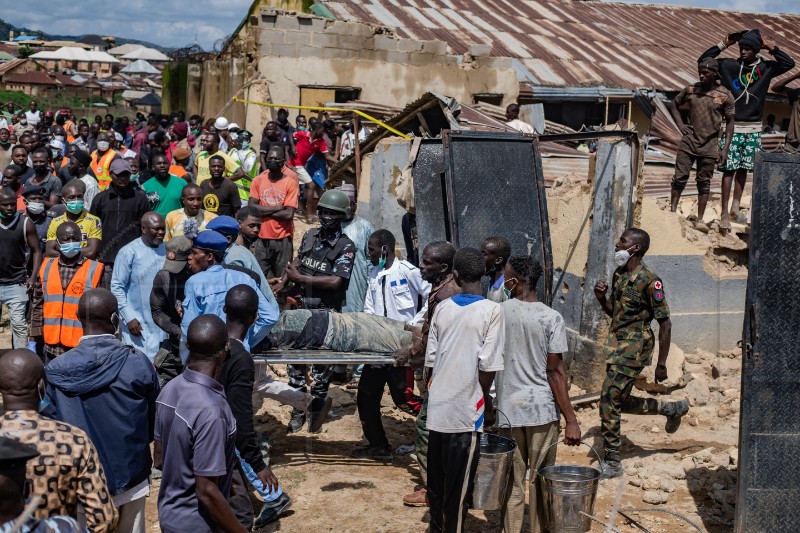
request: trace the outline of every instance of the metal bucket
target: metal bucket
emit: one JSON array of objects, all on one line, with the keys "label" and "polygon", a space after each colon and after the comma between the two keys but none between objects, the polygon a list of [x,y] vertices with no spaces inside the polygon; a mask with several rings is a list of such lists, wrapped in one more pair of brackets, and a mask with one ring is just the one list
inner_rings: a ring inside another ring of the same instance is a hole
[{"label": "metal bucket", "polygon": [[473,503],[472,508],[480,510],[500,510],[504,504],[506,492],[513,462],[513,455],[516,445],[514,440],[493,434],[482,433],[480,439],[480,455],[475,473],[472,497]]},{"label": "metal bucket", "polygon": [[[602,470],[588,466],[557,464],[539,469],[538,475],[544,500],[545,519],[549,531],[553,533],[585,533],[591,529],[591,519],[579,513],[593,514],[593,507]],[[581,442],[590,447],[600,461],[599,455],[589,444]]]}]

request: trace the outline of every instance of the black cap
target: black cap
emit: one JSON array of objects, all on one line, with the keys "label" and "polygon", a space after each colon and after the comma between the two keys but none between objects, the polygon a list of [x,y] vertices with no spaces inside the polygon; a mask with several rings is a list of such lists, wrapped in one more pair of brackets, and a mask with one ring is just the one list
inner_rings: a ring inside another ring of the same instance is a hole
[{"label": "black cap", "polygon": [[79,163],[83,166],[88,168],[90,165],[92,160],[90,154],[85,151],[80,149],[76,149],[73,153],[73,155]]},{"label": "black cap", "polygon": [[31,194],[45,194],[46,191],[44,187],[35,185],[28,185],[24,187],[24,188],[21,194],[24,198],[25,197]]},{"label": "black cap", "polygon": [[28,460],[38,456],[39,454],[35,447],[22,443],[17,440],[5,437],[0,437],[0,470],[11,470],[20,468],[24,468]]}]

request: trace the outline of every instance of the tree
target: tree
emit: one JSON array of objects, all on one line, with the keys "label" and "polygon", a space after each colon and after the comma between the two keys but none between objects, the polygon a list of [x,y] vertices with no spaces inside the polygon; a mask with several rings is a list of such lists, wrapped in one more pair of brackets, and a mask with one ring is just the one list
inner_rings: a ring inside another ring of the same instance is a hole
[{"label": "tree", "polygon": [[21,58],[27,58],[36,52],[30,47],[28,46],[21,46],[18,51],[18,57]]}]

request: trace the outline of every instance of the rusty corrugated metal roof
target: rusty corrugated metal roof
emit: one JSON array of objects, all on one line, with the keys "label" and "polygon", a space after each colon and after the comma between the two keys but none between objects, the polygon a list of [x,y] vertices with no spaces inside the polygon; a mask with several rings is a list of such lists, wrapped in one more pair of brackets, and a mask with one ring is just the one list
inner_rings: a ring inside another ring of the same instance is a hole
[{"label": "rusty corrugated metal roof", "polygon": [[465,54],[471,44],[491,44],[491,55],[516,58],[515,68],[524,67],[536,85],[555,87],[601,86],[630,89],[654,86],[658,90],[676,91],[696,81],[696,60],[701,53],[731,31],[759,27],[766,38],[800,61],[800,42],[796,38],[800,15],[747,13],[677,6],[555,0],[324,0],[325,6],[339,19],[360,21],[394,27],[400,36],[413,39],[445,41],[453,54]]}]

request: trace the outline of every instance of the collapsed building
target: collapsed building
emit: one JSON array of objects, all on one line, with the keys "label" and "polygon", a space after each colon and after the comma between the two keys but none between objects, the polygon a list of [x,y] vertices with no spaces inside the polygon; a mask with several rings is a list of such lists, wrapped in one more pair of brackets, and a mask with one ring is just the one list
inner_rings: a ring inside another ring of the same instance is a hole
[{"label": "collapsed building", "polygon": [[[615,128],[636,133],[609,140],[594,156],[575,149],[579,141],[539,142],[552,248],[552,304],[567,318],[575,359],[570,371],[575,382],[588,389],[596,385],[604,323],[590,290],[599,275],[607,275],[610,247],[626,224],[638,224],[654,236],[647,262],[664,280],[673,316],[673,342],[686,351],[733,349],[741,336],[742,312],[747,274],[747,226],[736,226],[730,235],[697,233],[684,219],[693,206],[695,189],[691,179],[678,214],[664,209],[680,134],[664,103],[683,87],[696,81],[695,63],[699,53],[731,30],[758,26],[767,39],[799,58],[800,46],[792,37],[800,16],[751,14],[682,7],[554,0],[524,3],[525,10],[511,4],[409,0],[404,2],[340,0],[314,3],[256,0],[216,60],[171,63],[164,69],[164,112],[176,109],[226,116],[260,136],[263,125],[273,117],[274,108],[252,103],[368,109],[404,133],[429,138],[441,137],[441,131],[506,131],[501,105],[520,102],[524,117],[544,135],[590,129]],[[411,142],[378,129],[361,145],[358,158],[350,158],[331,170],[330,180],[357,181],[361,215],[399,235],[403,210],[393,197],[398,175],[407,166]],[[789,117],[784,98],[770,94],[765,113]],[[764,136],[767,151],[781,144],[782,136]],[[707,43],[684,38],[687,30],[709,37]],[[706,220],[718,216],[713,195]]]}]

